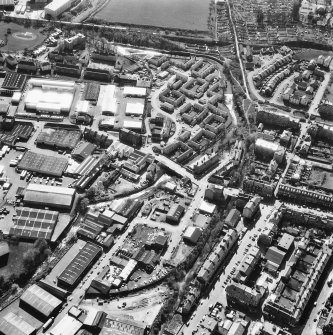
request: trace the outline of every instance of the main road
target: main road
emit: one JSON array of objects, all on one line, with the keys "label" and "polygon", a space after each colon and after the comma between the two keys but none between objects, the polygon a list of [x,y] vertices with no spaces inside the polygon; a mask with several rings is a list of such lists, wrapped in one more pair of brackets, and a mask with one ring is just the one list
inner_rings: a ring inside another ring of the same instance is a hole
[{"label": "main road", "polygon": [[[200,300],[200,303],[193,314],[194,315],[190,321],[188,326],[184,325],[182,329],[184,335],[192,334],[202,320],[205,315],[209,314],[209,305],[214,305],[218,302],[222,304],[224,307],[227,306],[227,302],[225,288],[230,281],[230,274],[234,266],[236,269],[237,267],[245,255],[249,247],[256,245],[257,234],[259,236],[261,230],[265,227],[268,216],[272,213],[274,207],[279,206],[280,202],[277,202],[273,205],[260,205],[261,212],[261,216],[252,229],[247,230],[242,239],[240,239],[237,248],[229,262],[223,266],[224,268],[221,274],[217,279],[211,290],[206,297]],[[240,232],[244,226],[241,222],[237,227],[238,232]]]}]

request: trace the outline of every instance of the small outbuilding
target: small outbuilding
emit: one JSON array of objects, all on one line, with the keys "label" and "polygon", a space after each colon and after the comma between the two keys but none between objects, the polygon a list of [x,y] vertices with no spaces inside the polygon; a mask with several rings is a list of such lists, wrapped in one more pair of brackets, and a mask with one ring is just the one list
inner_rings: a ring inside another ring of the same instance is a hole
[{"label": "small outbuilding", "polygon": [[196,244],[201,235],[201,229],[197,227],[191,226],[187,228],[183,236],[183,240],[191,243]]}]

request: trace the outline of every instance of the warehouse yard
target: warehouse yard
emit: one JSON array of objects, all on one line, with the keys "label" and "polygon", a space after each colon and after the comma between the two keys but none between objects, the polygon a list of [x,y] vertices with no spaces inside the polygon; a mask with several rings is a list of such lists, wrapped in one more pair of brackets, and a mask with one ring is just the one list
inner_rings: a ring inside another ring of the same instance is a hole
[{"label": "warehouse yard", "polygon": [[164,300],[167,298],[168,289],[162,285],[157,288],[155,288],[138,295],[128,296],[124,298],[118,298],[105,303],[101,307],[96,300],[84,300],[81,305],[83,309],[92,310],[101,310],[111,315],[128,318],[148,325],[152,324],[163,305]]}]

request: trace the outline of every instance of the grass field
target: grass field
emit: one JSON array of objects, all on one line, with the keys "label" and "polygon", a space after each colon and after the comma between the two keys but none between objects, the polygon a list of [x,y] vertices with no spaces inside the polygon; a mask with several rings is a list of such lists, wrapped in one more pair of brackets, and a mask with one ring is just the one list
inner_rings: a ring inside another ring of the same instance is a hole
[{"label": "grass field", "polygon": [[309,60],[318,58],[318,56],[322,55],[325,57],[329,56],[327,55],[332,55],[332,51],[319,50],[313,49],[302,49],[297,51],[295,57],[296,59],[300,59]]},{"label": "grass field", "polygon": [[[15,23],[10,23],[0,22],[0,39],[5,40],[5,34],[7,33],[7,29],[11,28],[11,35],[8,35],[8,40],[7,45],[0,48],[1,51],[6,52],[15,52],[36,46],[42,43],[45,38],[38,30],[31,28],[26,28],[22,26]],[[35,37],[32,39],[27,39],[17,38],[12,35],[18,33],[24,33],[26,32],[32,33]]]}]

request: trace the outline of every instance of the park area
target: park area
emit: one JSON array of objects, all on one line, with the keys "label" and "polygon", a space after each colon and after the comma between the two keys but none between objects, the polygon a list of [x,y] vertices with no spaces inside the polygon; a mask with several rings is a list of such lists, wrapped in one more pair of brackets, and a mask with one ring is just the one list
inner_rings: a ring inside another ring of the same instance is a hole
[{"label": "park area", "polygon": [[29,48],[35,47],[43,42],[45,38],[45,36],[35,29],[31,28],[27,28],[22,25],[10,22],[11,23],[0,22],[0,39],[8,42],[2,48],[1,46],[1,51],[6,52],[15,52]]}]

